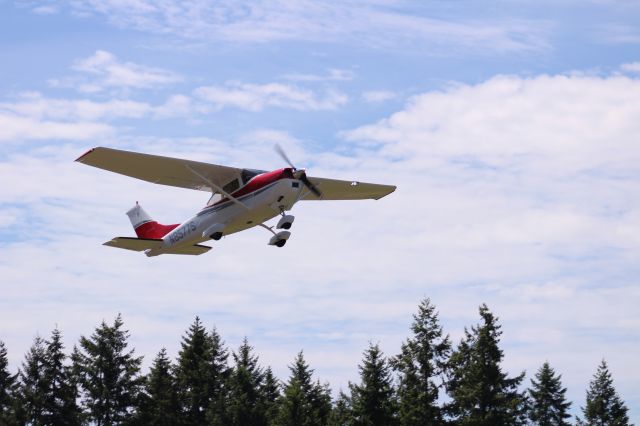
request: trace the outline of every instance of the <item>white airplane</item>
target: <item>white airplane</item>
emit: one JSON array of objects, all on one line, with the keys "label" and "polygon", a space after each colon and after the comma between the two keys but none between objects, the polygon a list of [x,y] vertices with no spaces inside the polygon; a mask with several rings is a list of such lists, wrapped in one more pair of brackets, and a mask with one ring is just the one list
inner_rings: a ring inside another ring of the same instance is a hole
[{"label": "white airplane", "polygon": [[[222,237],[256,226],[261,226],[273,234],[268,244],[282,248],[289,238],[294,216],[284,213],[290,210],[296,202],[303,200],[336,200],[379,199],[395,191],[395,186],[311,177],[307,177],[305,170],[296,168],[280,147],[276,145],[276,150],[290,167],[278,169],[270,172],[252,169],[244,169],[101,147],[91,149],[75,160],[85,164],[154,183],[210,192],[211,196],[205,207],[194,216],[181,224],[163,225],[153,220],[138,203],[127,212],[137,237],[115,237],[103,245],[142,252],[149,256],[168,254],[201,255],[212,248],[200,243],[210,239],[217,241]],[[278,233],[264,223],[278,215],[282,216],[275,227]]]}]

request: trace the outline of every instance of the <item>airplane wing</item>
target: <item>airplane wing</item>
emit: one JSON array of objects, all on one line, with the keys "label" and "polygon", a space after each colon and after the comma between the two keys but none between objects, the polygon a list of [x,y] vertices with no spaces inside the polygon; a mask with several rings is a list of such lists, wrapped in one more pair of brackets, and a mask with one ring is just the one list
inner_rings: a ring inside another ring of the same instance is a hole
[{"label": "airplane wing", "polygon": [[396,186],[350,181],[311,177],[307,177],[311,182],[318,187],[323,196],[319,197],[310,192],[304,196],[303,200],[350,200],[373,199],[377,200],[395,191]]},{"label": "airplane wing", "polygon": [[76,161],[92,166],[143,180],[153,183],[210,192],[216,192],[214,188],[192,171],[192,169],[221,187],[235,179],[240,177],[243,169],[168,157],[133,152],[102,147],[95,147],[79,157]]}]

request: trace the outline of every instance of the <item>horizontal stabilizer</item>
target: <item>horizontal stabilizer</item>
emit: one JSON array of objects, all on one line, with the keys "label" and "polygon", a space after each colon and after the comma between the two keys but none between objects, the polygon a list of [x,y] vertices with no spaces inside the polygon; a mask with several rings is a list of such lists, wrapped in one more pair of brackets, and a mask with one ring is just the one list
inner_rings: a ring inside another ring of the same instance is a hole
[{"label": "horizontal stabilizer", "polygon": [[199,244],[189,246],[185,246],[174,249],[171,249],[163,253],[172,254],[193,255],[200,255],[207,252],[212,248],[209,246],[201,245]]},{"label": "horizontal stabilizer", "polygon": [[[153,249],[160,248],[163,244],[163,239],[145,239],[129,237],[116,237],[111,240],[104,243],[102,245],[136,251],[143,251],[149,249]],[[198,255],[208,252],[212,247],[196,244],[198,245],[171,248],[166,251],[160,253],[169,254]]]},{"label": "horizontal stabilizer", "polygon": [[151,249],[160,247],[163,243],[163,239],[142,239],[130,237],[116,237],[111,240],[104,243],[102,245],[136,251],[142,251],[147,249]]}]

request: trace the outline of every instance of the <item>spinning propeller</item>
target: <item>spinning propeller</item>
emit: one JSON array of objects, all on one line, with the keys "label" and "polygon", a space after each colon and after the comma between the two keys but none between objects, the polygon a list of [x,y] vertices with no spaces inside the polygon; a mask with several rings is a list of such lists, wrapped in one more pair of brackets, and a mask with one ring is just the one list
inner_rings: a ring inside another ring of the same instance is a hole
[{"label": "spinning propeller", "polygon": [[299,180],[315,195],[320,198],[322,195],[321,191],[307,178],[305,169],[300,169],[296,168],[286,154],[282,147],[278,144],[276,144],[275,147],[276,152],[280,155],[283,160],[293,169],[294,177]]}]

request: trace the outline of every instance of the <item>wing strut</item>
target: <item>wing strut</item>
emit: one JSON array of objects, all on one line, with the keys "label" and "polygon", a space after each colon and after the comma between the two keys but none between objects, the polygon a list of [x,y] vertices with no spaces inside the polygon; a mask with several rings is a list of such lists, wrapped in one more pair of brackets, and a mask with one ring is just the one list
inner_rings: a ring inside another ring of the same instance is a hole
[{"label": "wing strut", "polygon": [[232,196],[232,195],[225,191],[219,186],[214,183],[206,177],[201,174],[189,166],[185,164],[185,167],[197,176],[201,178],[204,182],[208,184],[214,189],[220,193],[233,202],[239,205],[245,209],[250,210],[246,205],[236,198]]}]

